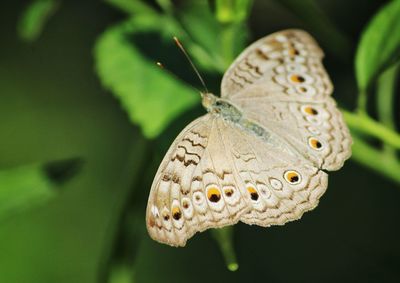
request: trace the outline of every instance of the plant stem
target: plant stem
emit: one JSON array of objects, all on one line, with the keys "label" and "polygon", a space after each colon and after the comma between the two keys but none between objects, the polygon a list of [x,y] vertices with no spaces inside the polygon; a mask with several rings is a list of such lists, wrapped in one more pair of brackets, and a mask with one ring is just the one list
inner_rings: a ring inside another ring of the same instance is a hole
[{"label": "plant stem", "polygon": [[237,261],[233,246],[233,228],[234,227],[230,226],[228,227],[220,228],[211,230],[212,236],[214,237],[218,244],[220,248],[225,259],[226,264],[228,269],[231,271],[235,271],[239,268]]},{"label": "plant stem", "polygon": [[235,35],[235,31],[234,24],[225,24],[224,27],[223,31],[221,35],[221,53],[224,63],[224,69],[226,70],[232,62],[233,61],[236,54],[234,54],[234,50],[233,46]]},{"label": "plant stem", "polygon": [[366,167],[367,167],[396,182],[396,183],[400,183],[400,164],[395,157],[381,154],[382,152],[372,147],[366,143],[361,139],[355,135],[353,135],[353,139],[354,143],[352,147],[352,159]]},{"label": "plant stem", "polygon": [[356,112],[362,116],[368,117],[367,110],[367,95],[368,95],[366,91],[360,91],[358,95],[357,102],[357,107]]},{"label": "plant stem", "polygon": [[[394,115],[394,99],[396,80],[398,73],[400,64],[398,63],[389,68],[379,76],[377,83],[377,110],[379,119],[384,125],[390,129],[395,130]],[[394,155],[396,150],[392,147],[385,144],[384,147],[384,152],[389,155]]]},{"label": "plant stem", "polygon": [[378,122],[365,115],[355,114],[345,110],[341,109],[344,116],[345,120],[350,128],[361,133],[377,138],[387,144],[395,148],[400,149],[400,135],[394,131]]}]

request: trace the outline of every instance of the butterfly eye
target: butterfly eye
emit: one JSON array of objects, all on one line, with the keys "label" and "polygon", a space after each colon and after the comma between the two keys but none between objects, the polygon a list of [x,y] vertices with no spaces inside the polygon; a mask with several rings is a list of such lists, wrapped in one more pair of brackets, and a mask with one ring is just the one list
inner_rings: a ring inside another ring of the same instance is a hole
[{"label": "butterfly eye", "polygon": [[174,206],[172,209],[172,215],[175,220],[179,220],[181,218],[182,214],[180,208],[178,206]]},{"label": "butterfly eye", "polygon": [[285,180],[291,184],[297,184],[301,182],[301,178],[299,174],[295,171],[286,171],[284,175]]},{"label": "butterfly eye", "polygon": [[317,150],[321,150],[323,147],[322,143],[317,139],[315,138],[310,138],[309,140],[309,144],[312,148]]},{"label": "butterfly eye", "polygon": [[214,202],[214,203],[218,202],[221,198],[221,194],[218,188],[214,187],[210,187],[207,191],[207,198],[208,198],[210,202]]},{"label": "butterfly eye", "polygon": [[248,185],[247,190],[250,194],[252,200],[257,201],[259,197],[258,193],[254,187],[253,186],[249,186]]}]

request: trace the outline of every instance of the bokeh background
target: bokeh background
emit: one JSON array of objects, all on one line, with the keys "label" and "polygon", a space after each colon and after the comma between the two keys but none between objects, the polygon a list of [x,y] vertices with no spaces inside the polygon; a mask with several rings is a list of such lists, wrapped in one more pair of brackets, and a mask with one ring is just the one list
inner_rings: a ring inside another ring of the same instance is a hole
[{"label": "bokeh background", "polygon": [[[1,1],[0,7],[0,282],[15,283],[34,282],[113,283],[148,282],[400,282],[400,231],[398,226],[400,214],[400,167],[397,154],[399,111],[397,64],[400,47],[399,1],[347,1],[343,0],[295,1],[157,1]],[[217,95],[223,70],[245,45],[276,30],[293,27],[305,29],[314,35],[326,53],[324,63],[335,85],[334,97],[348,113],[347,119],[355,139],[354,157],[339,171],[330,173],[329,188],[314,211],[305,214],[301,220],[279,227],[262,228],[238,224],[234,228],[229,250],[235,253],[240,268],[234,272],[229,271],[219,244],[209,231],[196,235],[185,248],[172,248],[152,241],[146,233],[144,218],[146,203],[153,177],[160,161],[173,139],[186,124],[203,113],[198,94],[187,85],[199,86],[194,74],[178,49],[174,46],[170,34],[177,33],[194,58],[210,89]],[[384,8],[388,24],[382,20],[360,48],[360,40],[373,19]],[[154,17],[154,12],[178,20],[180,28]],[[177,77],[159,70],[153,62],[163,62]],[[362,71],[372,67],[367,84],[362,82]],[[356,63],[356,52],[364,53],[365,61]],[[371,65],[367,58],[378,58],[375,70]]]}]

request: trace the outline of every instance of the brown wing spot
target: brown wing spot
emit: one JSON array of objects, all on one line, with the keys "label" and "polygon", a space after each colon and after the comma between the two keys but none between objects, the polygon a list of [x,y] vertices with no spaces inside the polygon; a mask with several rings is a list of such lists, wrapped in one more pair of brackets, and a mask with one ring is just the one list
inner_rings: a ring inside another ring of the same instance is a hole
[{"label": "brown wing spot", "polygon": [[167,182],[171,180],[171,178],[169,174],[164,174],[162,178],[162,182],[163,181]]},{"label": "brown wing spot", "polygon": [[301,83],[305,82],[305,78],[299,75],[293,74],[295,75],[291,75],[290,78],[290,80],[295,83]]},{"label": "brown wing spot", "polygon": [[174,206],[172,209],[172,215],[175,220],[179,220],[181,218],[182,214],[180,208],[178,206]]},{"label": "brown wing spot", "polygon": [[234,190],[231,188],[226,188],[225,187],[224,192],[227,197],[231,197],[234,193]]},{"label": "brown wing spot", "polygon": [[184,200],[182,203],[183,208],[185,209],[189,208],[189,204],[187,200]]},{"label": "brown wing spot", "polygon": [[168,221],[170,217],[169,213],[166,211],[163,213],[163,219],[166,221]]},{"label": "brown wing spot", "polygon": [[155,220],[153,216],[150,216],[149,219],[149,225],[150,227],[154,227],[156,223],[155,224]]},{"label": "brown wing spot", "polygon": [[257,201],[259,197],[258,193],[254,187],[253,186],[249,186],[248,185],[247,190],[250,194],[252,200]]},{"label": "brown wing spot", "polygon": [[180,183],[180,179],[179,176],[178,176],[174,174],[172,177],[172,181],[175,183],[179,184]]},{"label": "brown wing spot", "polygon": [[258,49],[256,49],[256,54],[260,57],[265,60],[268,60],[269,58],[262,50]]},{"label": "brown wing spot", "polygon": [[214,187],[210,187],[207,191],[207,198],[212,202],[218,202],[221,198],[221,194],[218,188]]},{"label": "brown wing spot", "polygon": [[306,91],[307,93],[307,88],[302,86],[302,87],[299,88],[300,91],[305,93]]}]

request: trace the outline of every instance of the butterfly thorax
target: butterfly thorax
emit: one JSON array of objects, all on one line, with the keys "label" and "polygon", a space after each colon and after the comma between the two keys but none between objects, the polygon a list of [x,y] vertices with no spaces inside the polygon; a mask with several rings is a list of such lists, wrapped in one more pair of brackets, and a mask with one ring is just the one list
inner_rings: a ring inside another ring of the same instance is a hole
[{"label": "butterfly thorax", "polygon": [[263,128],[254,121],[250,120],[245,117],[240,109],[227,100],[217,97],[211,93],[202,93],[202,103],[209,113],[219,116],[226,121],[233,123],[237,127],[241,129],[251,133],[266,141],[270,140],[270,133]]},{"label": "butterfly thorax", "polygon": [[235,106],[226,100],[218,97],[214,95],[211,93],[202,93],[202,103],[208,112],[217,115],[222,116],[222,118],[235,122],[241,120],[242,116],[242,112]]}]

